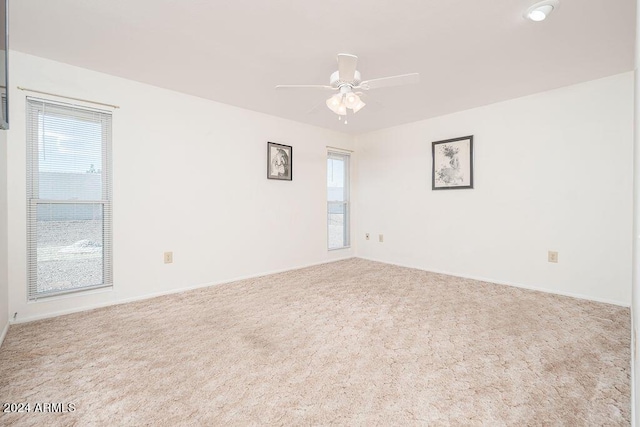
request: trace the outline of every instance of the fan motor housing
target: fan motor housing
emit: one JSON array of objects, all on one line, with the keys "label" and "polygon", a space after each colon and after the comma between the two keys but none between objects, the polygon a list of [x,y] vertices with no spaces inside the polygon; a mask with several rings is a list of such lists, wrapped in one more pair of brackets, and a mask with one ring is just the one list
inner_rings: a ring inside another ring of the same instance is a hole
[{"label": "fan motor housing", "polygon": [[354,78],[353,80],[349,81],[340,80],[339,75],[339,71],[335,71],[335,72],[331,74],[330,81],[330,85],[335,88],[340,88],[341,86],[348,85],[352,87],[357,86],[361,83],[361,75],[359,71],[355,71]]}]

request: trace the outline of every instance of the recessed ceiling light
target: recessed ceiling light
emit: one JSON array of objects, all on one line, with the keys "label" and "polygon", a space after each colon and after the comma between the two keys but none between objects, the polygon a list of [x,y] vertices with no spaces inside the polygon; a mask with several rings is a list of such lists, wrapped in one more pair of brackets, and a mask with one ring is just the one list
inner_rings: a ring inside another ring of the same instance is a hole
[{"label": "recessed ceiling light", "polygon": [[547,0],[540,2],[533,5],[525,11],[525,18],[535,22],[539,22],[544,20],[558,7],[559,1],[557,0]]}]

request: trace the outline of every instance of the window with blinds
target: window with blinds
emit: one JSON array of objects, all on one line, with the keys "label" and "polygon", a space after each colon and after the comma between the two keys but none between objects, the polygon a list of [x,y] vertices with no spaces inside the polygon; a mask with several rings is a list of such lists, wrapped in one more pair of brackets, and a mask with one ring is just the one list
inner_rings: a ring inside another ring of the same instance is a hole
[{"label": "window with blinds", "polygon": [[328,250],[339,249],[349,247],[350,243],[350,228],[349,171],[349,162],[350,158],[349,154],[334,152],[329,152],[327,160],[327,213],[328,235]]},{"label": "window with blinds", "polygon": [[39,298],[112,285],[111,214],[111,136],[112,118],[110,112],[85,108],[27,97],[27,165],[28,299],[34,300]]}]

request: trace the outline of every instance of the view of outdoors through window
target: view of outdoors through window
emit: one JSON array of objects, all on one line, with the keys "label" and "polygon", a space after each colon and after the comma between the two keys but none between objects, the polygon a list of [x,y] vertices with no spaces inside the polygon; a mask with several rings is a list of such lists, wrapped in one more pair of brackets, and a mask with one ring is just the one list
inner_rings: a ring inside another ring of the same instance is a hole
[{"label": "view of outdoors through window", "polygon": [[[37,280],[39,293],[63,290],[88,286],[99,285],[103,283],[102,230],[102,205],[67,205],[68,211],[67,215],[56,215],[52,217],[45,211],[51,211],[63,205],[41,205],[38,208],[37,235]],[[88,210],[95,211],[90,216],[96,219],[84,219]],[[73,212],[77,206],[80,212]]]},{"label": "view of outdoors through window", "polygon": [[328,213],[328,249],[336,249],[349,246],[349,214],[348,210],[349,206],[349,195],[348,168],[349,156],[343,154],[329,153],[327,163],[327,187]]}]

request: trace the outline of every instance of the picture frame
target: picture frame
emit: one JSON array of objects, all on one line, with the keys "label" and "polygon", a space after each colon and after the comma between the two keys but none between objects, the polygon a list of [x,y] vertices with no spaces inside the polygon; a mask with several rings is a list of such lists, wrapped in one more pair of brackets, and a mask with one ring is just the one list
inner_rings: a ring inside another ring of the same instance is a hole
[{"label": "picture frame", "polygon": [[473,189],[473,135],[432,142],[432,190]]},{"label": "picture frame", "polygon": [[267,142],[267,178],[277,180],[292,181],[293,174],[292,170],[293,160],[293,150],[292,146],[285,145],[271,142]]}]

